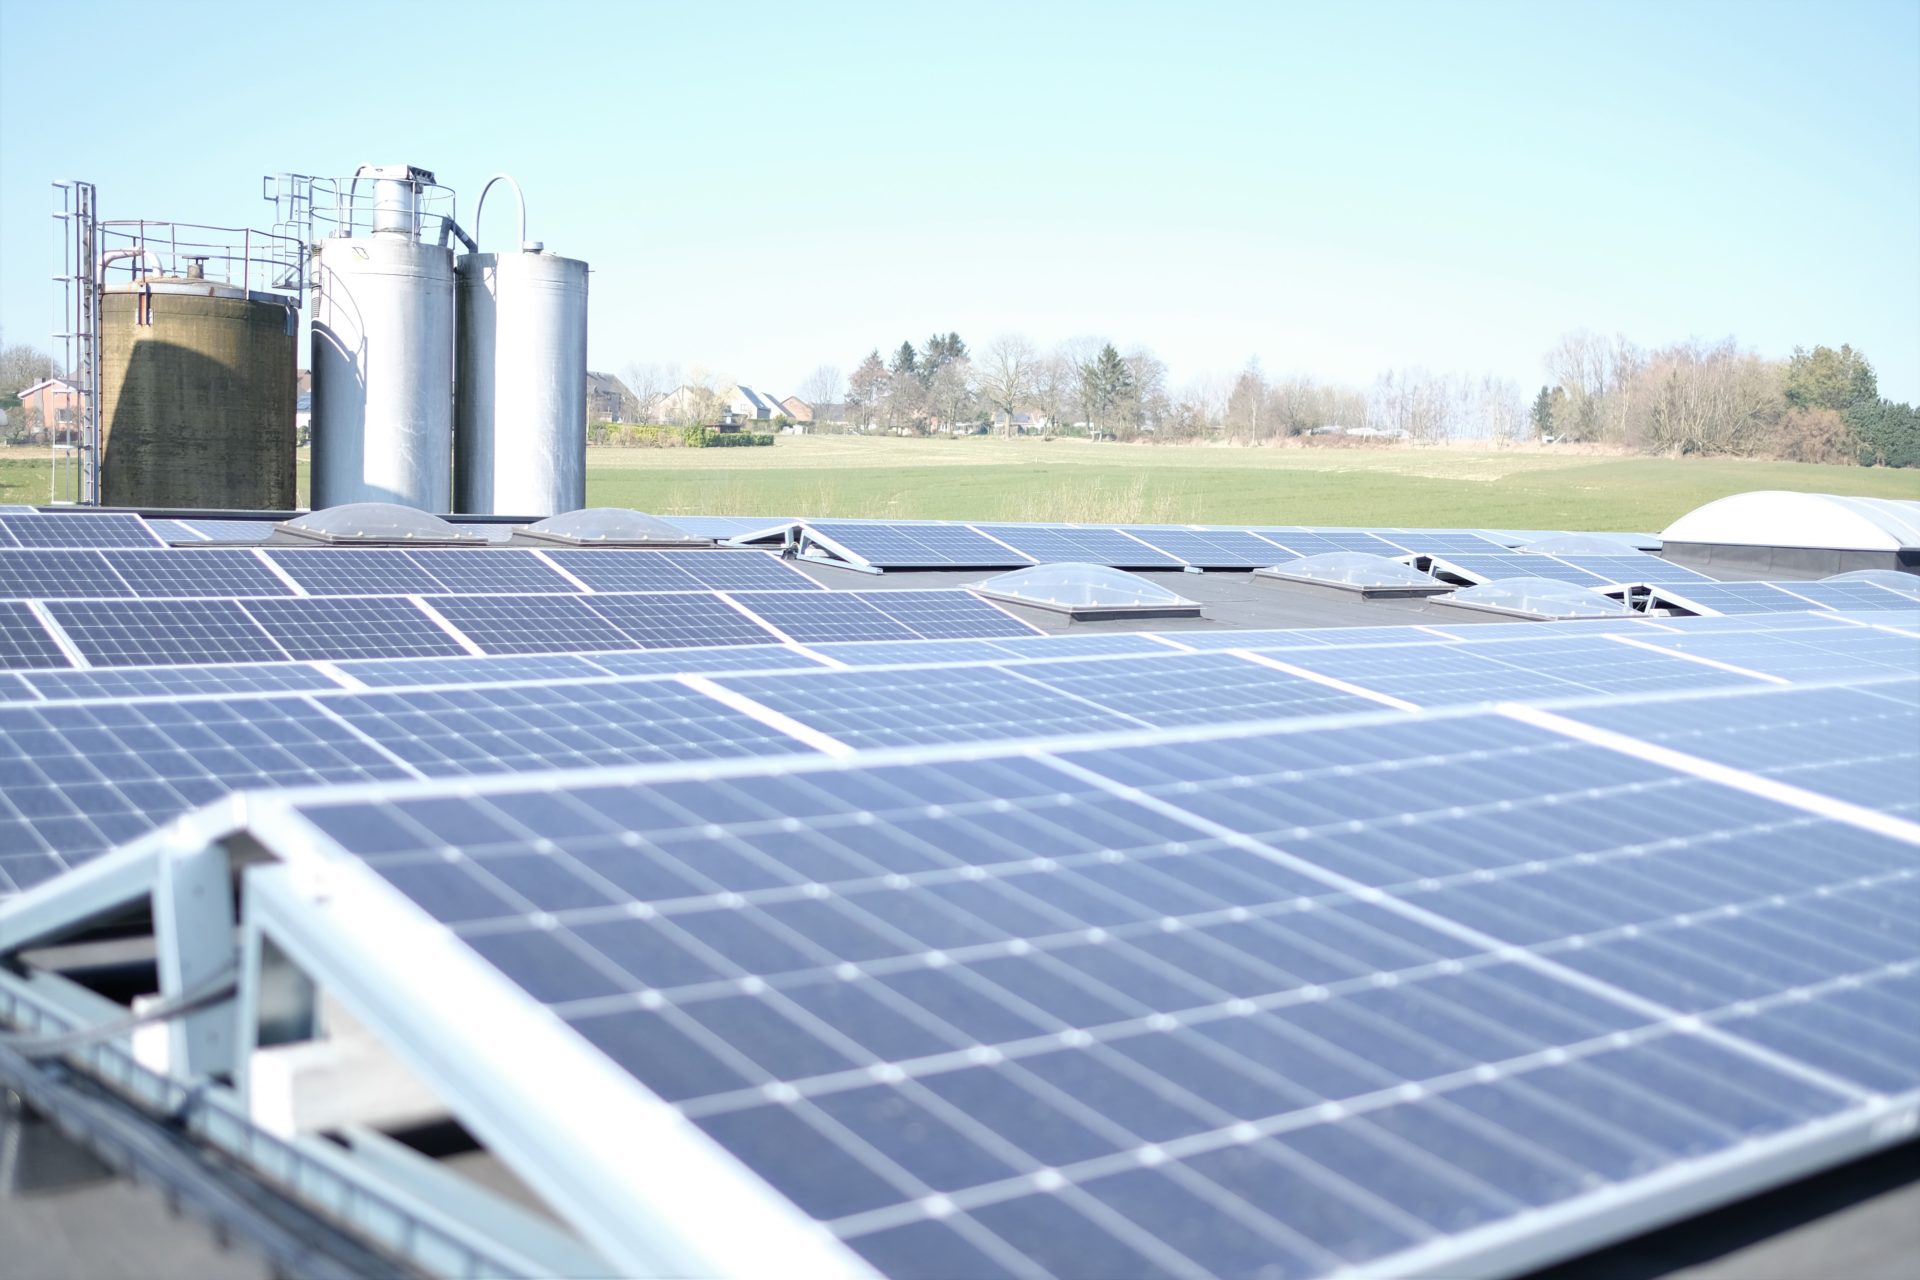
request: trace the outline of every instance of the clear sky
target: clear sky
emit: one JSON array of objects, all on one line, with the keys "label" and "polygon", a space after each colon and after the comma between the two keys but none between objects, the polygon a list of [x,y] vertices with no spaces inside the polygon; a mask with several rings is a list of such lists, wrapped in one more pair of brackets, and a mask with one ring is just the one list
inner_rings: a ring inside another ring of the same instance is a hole
[{"label": "clear sky", "polygon": [[[1730,335],[1768,356],[1815,343],[1864,347],[1892,398],[1920,400],[1920,3],[1159,3],[619,3],[307,4],[0,0],[0,318],[7,340],[46,343],[57,309],[53,179],[96,181],[104,215],[264,225],[259,177],[278,171],[349,174],[362,161],[432,168],[470,204],[488,174],[510,170],[528,191],[532,236],[593,265],[590,365],[618,371],[634,361],[697,363],[783,395],[821,362],[850,369],[866,351],[953,328],[977,346],[1004,329],[1047,343],[1090,333],[1155,349],[1179,383],[1259,357],[1268,371],[1364,382],[1386,366],[1501,375],[1535,387],[1544,351],[1567,329],[1621,332],[1644,344]],[[489,205],[489,244],[512,234]]]}]

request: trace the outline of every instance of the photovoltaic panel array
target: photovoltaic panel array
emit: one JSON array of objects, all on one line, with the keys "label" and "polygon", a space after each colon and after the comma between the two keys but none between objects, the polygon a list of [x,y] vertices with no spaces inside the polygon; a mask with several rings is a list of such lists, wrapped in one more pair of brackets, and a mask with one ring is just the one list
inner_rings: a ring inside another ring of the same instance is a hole
[{"label": "photovoltaic panel array", "polygon": [[541,553],[595,591],[616,592],[715,590],[822,590],[814,581],[767,553],[740,551],[623,551],[555,549]]},{"label": "photovoltaic panel array", "polygon": [[[958,759],[954,756],[636,785],[582,780],[557,790],[520,783],[301,806],[309,827],[419,910],[419,930],[452,930],[507,989],[557,1015],[554,1052],[599,1053],[633,1077],[635,1115],[664,1102],[885,1275],[1321,1275],[1370,1266],[1420,1274],[1472,1272],[1472,1249],[1503,1246],[1508,1267],[1553,1256],[1554,1232],[1637,1199],[1654,1220],[1679,1191],[1721,1176],[1738,1190],[1743,1150],[1799,1151],[1844,1128],[1856,1141],[1920,1087],[1920,971],[1909,924],[1920,903],[1916,845],[1512,720],[1483,714]],[[1765,689],[1714,700],[1750,723],[1777,723],[1791,693]]]},{"label": "photovoltaic panel array", "polygon": [[1682,582],[1660,587],[1657,595],[1664,601],[1675,602],[1686,608],[1729,614],[1748,613],[1785,613],[1802,612],[1815,607],[1807,598],[1793,593],[1786,585],[1759,581],[1737,582]]},{"label": "photovoltaic panel array", "polygon": [[899,641],[986,637],[1024,637],[1038,635],[1036,629],[961,589],[758,593],[736,596],[740,604],[783,634],[802,644],[853,641]]},{"label": "photovoltaic panel array", "polygon": [[1345,551],[1355,551],[1395,558],[1406,553],[1406,549],[1395,543],[1367,532],[1324,529],[1272,528],[1261,527],[1253,531],[1298,557]]},{"label": "photovoltaic panel array", "polygon": [[69,660],[40,622],[25,604],[14,601],[0,601],[0,669],[25,669],[71,666]]},{"label": "photovoltaic panel array", "polygon": [[213,548],[189,551],[104,551],[100,556],[137,597],[174,597],[291,596],[291,588],[249,551]]},{"label": "photovoltaic panel array", "polygon": [[1023,566],[1032,562],[1029,558],[977,530],[959,525],[813,521],[804,526],[809,533],[831,544],[830,549],[857,562],[879,568],[986,568]]},{"label": "photovoltaic panel array", "polygon": [[1184,563],[1207,569],[1249,569],[1269,566],[1289,557],[1279,547],[1254,533],[1232,529],[1188,529],[1154,526],[1130,526],[1119,530]]},{"label": "photovoltaic panel array", "polygon": [[137,515],[116,513],[23,514],[0,515],[0,546],[56,548],[158,547],[165,545]]},{"label": "photovoltaic panel array", "polygon": [[996,524],[983,527],[995,538],[1040,563],[1085,562],[1123,569],[1165,569],[1181,567],[1178,559],[1114,528],[1081,527],[1028,524]]}]

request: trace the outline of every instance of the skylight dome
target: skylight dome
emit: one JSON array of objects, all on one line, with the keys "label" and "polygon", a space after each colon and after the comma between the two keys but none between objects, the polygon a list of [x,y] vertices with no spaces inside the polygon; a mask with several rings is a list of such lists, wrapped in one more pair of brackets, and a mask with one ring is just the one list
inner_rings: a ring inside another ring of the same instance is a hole
[{"label": "skylight dome", "polygon": [[1458,590],[1438,603],[1542,619],[1625,617],[1635,616],[1635,611],[1627,603],[1573,583],[1534,577],[1520,577],[1494,581]]},{"label": "skylight dome", "polygon": [[1166,617],[1199,616],[1199,605],[1154,582],[1131,573],[1091,563],[1064,562],[1017,570],[972,585],[969,589],[984,597],[1063,613],[1078,619],[1124,616],[1151,616]]},{"label": "skylight dome", "polygon": [[1856,581],[1878,586],[1920,600],[1920,576],[1895,570],[1877,569],[1857,570],[1831,575],[1824,581]]},{"label": "skylight dome", "polygon": [[1679,518],[1661,534],[1668,543],[1820,549],[1843,551],[1893,551],[1920,546],[1920,501],[1757,490],[1727,497],[1706,504]]},{"label": "skylight dome", "polygon": [[1516,549],[1524,553],[1563,556],[1619,556],[1640,549],[1639,544],[1645,540],[1635,537],[1616,537],[1611,535],[1588,533],[1564,533],[1541,538],[1520,546]]},{"label": "skylight dome", "polygon": [[316,511],[276,525],[277,531],[303,539],[332,544],[398,545],[482,545],[489,541],[482,535],[464,532],[444,519],[416,509],[395,504],[369,502],[345,504]]},{"label": "skylight dome", "polygon": [[600,507],[583,509],[552,516],[527,526],[520,532],[530,539],[580,546],[668,546],[679,547],[711,545],[712,540],[694,535],[663,519],[630,509]]},{"label": "skylight dome", "polygon": [[1364,552],[1329,552],[1302,558],[1254,571],[1253,577],[1304,582],[1376,595],[1416,595],[1437,594],[1450,590],[1448,585],[1397,560]]}]

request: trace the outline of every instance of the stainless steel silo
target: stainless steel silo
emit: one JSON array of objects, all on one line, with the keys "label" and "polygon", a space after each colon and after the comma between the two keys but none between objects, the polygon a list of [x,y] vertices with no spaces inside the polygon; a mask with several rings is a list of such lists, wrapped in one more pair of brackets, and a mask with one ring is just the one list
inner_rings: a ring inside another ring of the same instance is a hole
[{"label": "stainless steel silo", "polygon": [[343,205],[339,232],[315,245],[312,327],[312,508],[367,501],[394,502],[441,514],[452,510],[452,384],[454,329],[453,254],[449,248],[420,239],[422,192],[434,185],[433,174],[403,165],[361,169]]},{"label": "stainless steel silo", "polygon": [[[458,512],[546,517],[585,506],[586,375],[589,268],[585,262],[553,255],[525,238],[525,202],[521,202],[519,251],[465,254],[457,263],[457,345],[455,396],[455,496]],[[492,183],[512,180],[501,175],[483,189],[474,230]]]},{"label": "stainless steel silo", "polygon": [[536,251],[463,255],[457,267],[458,344],[455,405],[455,494],[458,512],[546,517],[585,506],[586,368],[588,268],[585,262]]}]

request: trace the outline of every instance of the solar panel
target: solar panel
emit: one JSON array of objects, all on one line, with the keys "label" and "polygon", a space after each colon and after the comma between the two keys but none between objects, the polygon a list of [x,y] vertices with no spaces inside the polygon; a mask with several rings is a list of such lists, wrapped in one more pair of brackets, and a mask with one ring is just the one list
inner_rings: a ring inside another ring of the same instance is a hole
[{"label": "solar panel", "polygon": [[23,669],[71,666],[69,660],[38,619],[24,603],[0,600],[0,669]]},{"label": "solar panel", "polygon": [[1040,563],[1083,562],[1124,569],[1178,568],[1180,561],[1113,528],[1085,528],[1028,524],[998,524],[990,527],[992,536]]},{"label": "solar panel", "polygon": [[1661,593],[1689,606],[1713,610],[1724,614],[1741,613],[1798,612],[1816,608],[1808,601],[1768,582],[1709,582],[1677,584]]},{"label": "solar panel", "polygon": [[28,683],[46,701],[67,701],[93,699],[156,698],[259,693],[337,690],[341,686],[315,667],[301,663],[274,663],[57,671],[35,673]]},{"label": "solar panel", "polygon": [[835,550],[871,567],[891,568],[967,567],[972,568],[1012,567],[1031,563],[1027,557],[977,530],[962,525],[862,523],[813,520],[805,526],[810,533],[830,542]]},{"label": "solar panel", "polygon": [[[178,543],[200,545],[210,541],[205,534],[191,527],[187,522],[173,519],[146,519],[147,527],[164,542],[171,544]],[[10,541],[1,545],[12,545]]]},{"label": "solar panel", "polygon": [[1027,665],[1018,669],[1021,677],[1148,724],[1166,727],[1215,724],[1376,710],[1379,704],[1323,685],[1224,654],[1177,655],[1074,661]]},{"label": "solar panel", "polygon": [[0,549],[0,597],[17,599],[88,598],[129,596],[132,590],[96,551],[76,549]]},{"label": "solar panel", "polygon": [[302,599],[248,601],[244,609],[291,657],[304,660],[449,656],[468,652],[452,637],[407,599],[322,597]]},{"label": "solar panel", "polygon": [[689,675],[716,674],[738,671],[818,670],[821,664],[788,647],[779,645],[753,645],[727,648],[665,649],[596,653],[590,658],[593,665],[617,676]]},{"label": "solar panel", "polygon": [[1615,556],[1560,555],[1552,558],[1567,563],[1616,583],[1690,583],[1715,581],[1706,575],[1676,564],[1661,557],[1645,554],[1622,554]]},{"label": "solar panel", "polygon": [[365,693],[328,698],[328,710],[394,756],[431,777],[806,752],[803,744],[713,700],[670,681]]},{"label": "solar panel", "polygon": [[1462,705],[1485,701],[1554,699],[1589,696],[1600,692],[1622,694],[1669,688],[1695,689],[1753,684],[1751,678],[1697,664],[1694,670],[1662,656],[1595,637],[1528,643],[1517,641],[1489,645],[1455,644],[1379,647],[1360,649],[1304,649],[1275,655],[1287,664],[1423,707]]},{"label": "solar panel", "polygon": [[339,664],[339,670],[352,679],[373,688],[400,688],[448,684],[529,683],[597,677],[606,674],[598,665],[576,656],[554,654],[533,656],[475,657],[352,661]]},{"label": "solar panel", "polygon": [[22,547],[69,548],[156,547],[165,545],[137,515],[117,513],[70,514],[13,514],[0,516],[0,526]]},{"label": "solar panel", "polygon": [[1770,584],[1778,589],[1799,597],[1816,606],[1838,610],[1899,612],[1912,610],[1915,603],[1913,599],[1870,583],[1818,581],[1814,582],[1783,582]]},{"label": "solar panel", "polygon": [[680,529],[700,537],[726,538],[762,531],[784,522],[783,517],[679,515],[660,516]]},{"label": "solar panel", "polygon": [[1207,631],[1197,630],[1162,633],[1165,638],[1181,645],[1201,650],[1368,646],[1393,644],[1445,642],[1446,637],[1426,628],[1411,626]]},{"label": "solar panel", "polygon": [[[1696,697],[1666,705],[1669,715],[1649,716],[1642,707],[1589,707],[1563,712],[1571,719],[1609,729],[1719,763],[1774,778],[1871,809],[1904,815],[1920,810],[1920,707],[1871,694],[1870,686],[1857,690],[1843,688],[1783,690],[1765,699]],[[1887,687],[1920,691],[1920,680]]]},{"label": "solar panel", "polygon": [[284,581],[269,571],[251,551],[210,549],[143,551],[109,550],[100,555],[138,596],[152,598],[218,596],[287,596],[293,594]]},{"label": "solar panel", "polygon": [[156,601],[152,600],[55,601],[46,605],[49,614],[86,661],[92,666],[139,666],[284,661],[288,656],[236,602],[217,600]]},{"label": "solar panel", "polygon": [[433,594],[443,590],[438,581],[411,559],[411,553],[397,549],[363,548],[319,548],[292,550],[271,549],[267,553],[281,570],[312,595],[380,595]]},{"label": "solar panel", "polygon": [[855,593],[835,592],[804,593],[766,592],[742,597],[740,602],[787,637],[804,644],[833,641],[884,640],[906,640],[923,638],[904,623],[894,620]]},{"label": "solar panel", "polygon": [[1261,527],[1253,532],[1300,557],[1343,551],[1356,551],[1396,558],[1407,550],[1396,543],[1367,532],[1326,528],[1318,529],[1272,528]]},{"label": "solar panel", "polygon": [[1829,629],[1771,632],[1641,633],[1638,641],[1670,652],[1687,654],[1791,680],[1843,680],[1877,674],[1894,675],[1920,672],[1920,638],[1870,631],[1837,623]]},{"label": "solar panel", "polygon": [[1228,529],[1183,529],[1159,527],[1125,527],[1121,531],[1176,559],[1197,567],[1216,569],[1252,568],[1272,565],[1285,558],[1271,542],[1247,531]]},{"label": "solar panel", "polygon": [[24,890],[208,802],[241,789],[400,779],[410,775],[372,746],[302,698],[286,697],[196,701],[34,705],[0,708],[0,895]]},{"label": "solar panel", "polygon": [[185,520],[175,522],[213,542],[263,542],[272,536],[276,526],[270,521],[226,520]]},{"label": "solar panel", "polygon": [[617,626],[638,648],[672,648],[702,646],[769,645],[779,643],[777,637],[714,595],[704,593],[623,595],[599,594],[584,598],[589,608]]},{"label": "solar panel", "polygon": [[503,549],[473,549],[412,550],[405,553],[413,564],[426,571],[439,585],[436,590],[464,594],[536,593],[569,594],[578,590],[574,585],[542,563],[529,550]]},{"label": "solar panel", "polygon": [[1144,723],[995,668],[968,667],[900,670],[872,669],[814,672],[782,676],[720,678],[719,684],[852,747],[865,748],[997,740],[1137,728]]},{"label": "solar panel", "polygon": [[1011,655],[994,641],[983,639],[958,639],[954,640],[914,640],[824,643],[811,645],[812,650],[840,665],[855,667],[921,663],[988,663],[1006,661]]},{"label": "solar panel", "polygon": [[1481,581],[1493,581],[1507,578],[1536,577],[1591,586],[1611,581],[1601,574],[1553,557],[1518,553],[1503,554],[1465,554],[1440,556],[1436,572],[1449,568],[1462,575]]},{"label": "solar panel", "polygon": [[[1039,630],[972,594],[959,589],[932,589],[928,590],[887,590],[860,593],[863,601],[925,639],[951,639],[989,637],[1035,637]],[[755,598],[749,596],[744,602],[751,606]]]},{"label": "solar panel", "polygon": [[1509,550],[1507,545],[1480,534],[1461,531],[1439,532],[1412,530],[1392,530],[1376,535],[1394,542],[1408,551],[1424,555],[1450,558],[1455,554],[1466,555],[1503,554]]},{"label": "solar panel", "polygon": [[431,606],[487,654],[590,652],[594,650],[636,648],[636,641],[586,605],[583,597],[448,596],[431,600]]},{"label": "solar panel", "polygon": [[1086,634],[1019,637],[1010,637],[994,640],[995,646],[1013,655],[1023,657],[1089,656],[1135,653],[1157,653],[1169,648],[1149,636],[1136,633],[1090,633]]},{"label": "solar panel", "polygon": [[709,590],[816,590],[821,589],[804,575],[764,553],[708,551],[683,552],[618,549],[557,549],[542,552],[554,563],[598,592],[623,592]]},{"label": "solar panel", "polygon": [[0,672],[0,703],[31,701],[37,700],[33,689],[20,676],[9,673]]},{"label": "solar panel", "polygon": [[[1508,1268],[1548,1255],[1554,1226],[1707,1173],[1707,1156],[1874,1108],[1920,1082],[1920,1046],[1903,1015],[1920,999],[1906,927],[1920,895],[1861,888],[1860,875],[1911,875],[1911,848],[1510,722],[1483,717],[1075,753],[1061,772],[1030,756],[700,781],[647,788],[575,784],[558,796],[521,790],[303,807],[305,819],[457,936],[526,999],[540,1004],[836,1236],[886,1274],[1317,1275],[1359,1268],[1449,1275],[1494,1238]],[[1432,807],[1433,840],[1409,840],[1401,815],[1487,785],[1505,806]],[[1631,812],[1643,799],[1676,816],[1653,842]],[[1497,772],[1499,761],[1549,764],[1562,787]]]}]

